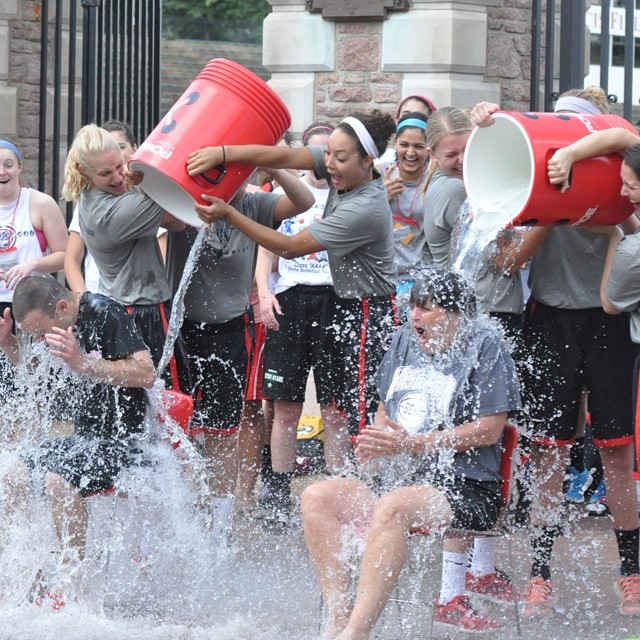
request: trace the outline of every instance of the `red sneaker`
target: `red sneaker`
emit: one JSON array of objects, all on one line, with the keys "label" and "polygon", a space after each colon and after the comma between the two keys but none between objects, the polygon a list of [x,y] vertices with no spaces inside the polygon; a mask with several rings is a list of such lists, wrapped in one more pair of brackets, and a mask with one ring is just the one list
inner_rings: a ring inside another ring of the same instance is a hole
[{"label": "red sneaker", "polygon": [[35,601],[35,604],[39,606],[50,606],[53,611],[58,611],[65,606],[65,601],[63,600],[63,596],[61,592],[54,592],[46,591],[43,595],[38,597]]},{"label": "red sneaker", "polygon": [[481,633],[499,628],[500,624],[488,618],[477,612],[472,608],[468,597],[460,594],[445,604],[435,603],[434,620],[439,624],[467,632],[472,633]]},{"label": "red sneaker", "polygon": [[539,577],[534,577],[529,580],[525,606],[522,611],[522,615],[527,618],[544,617],[548,616],[551,612],[550,599],[553,587],[551,582]]},{"label": "red sneaker", "polygon": [[614,586],[615,592],[621,600],[619,611],[622,615],[629,616],[640,616],[640,575],[635,574],[625,577],[618,577]]},{"label": "red sneaker", "polygon": [[514,592],[512,584],[510,580],[505,574],[497,572],[481,576],[475,576],[467,570],[465,581],[466,592],[479,598],[499,604],[512,603],[514,599]]}]

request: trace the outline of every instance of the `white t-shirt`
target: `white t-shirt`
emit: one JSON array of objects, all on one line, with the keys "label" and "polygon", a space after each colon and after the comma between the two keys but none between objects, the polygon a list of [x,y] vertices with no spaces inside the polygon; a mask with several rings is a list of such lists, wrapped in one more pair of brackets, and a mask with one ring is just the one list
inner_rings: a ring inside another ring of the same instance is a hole
[{"label": "white t-shirt", "polygon": [[[326,250],[290,259],[279,258],[277,276],[275,284],[275,294],[281,293],[291,287],[298,285],[320,286],[333,285],[328,258]],[[304,230],[312,223],[322,218],[330,188],[319,189],[311,185],[302,177],[301,179],[314,196],[316,202],[310,209],[294,217],[283,221],[279,228],[280,232],[288,236],[293,236]],[[280,186],[273,193],[285,193]]]}]

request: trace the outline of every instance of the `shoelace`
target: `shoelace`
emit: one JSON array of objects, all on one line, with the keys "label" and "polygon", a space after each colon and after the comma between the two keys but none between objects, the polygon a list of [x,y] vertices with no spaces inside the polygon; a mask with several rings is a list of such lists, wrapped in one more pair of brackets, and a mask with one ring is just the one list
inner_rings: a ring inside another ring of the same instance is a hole
[{"label": "shoelace", "polygon": [[625,601],[640,602],[640,576],[631,576],[622,580],[621,585],[621,590]]},{"label": "shoelace", "polygon": [[540,580],[530,581],[529,590],[527,597],[527,602],[530,604],[546,604],[552,591],[552,586],[546,581]]}]

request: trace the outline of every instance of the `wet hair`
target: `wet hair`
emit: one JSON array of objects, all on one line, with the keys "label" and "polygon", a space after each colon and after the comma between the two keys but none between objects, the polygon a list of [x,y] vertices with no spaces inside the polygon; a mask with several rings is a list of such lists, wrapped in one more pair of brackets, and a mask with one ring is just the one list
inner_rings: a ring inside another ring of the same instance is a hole
[{"label": "wet hair", "polygon": [[476,310],[476,298],[473,290],[459,274],[449,271],[438,271],[434,270],[419,276],[411,290],[409,302],[410,306],[424,307],[430,302],[452,313],[474,314]]},{"label": "wet hair", "polygon": [[429,117],[419,112],[410,112],[404,116],[398,121],[397,130],[397,136],[405,129],[416,129],[421,131],[426,138],[426,130],[419,126],[414,123],[406,122],[412,120],[418,120],[427,124]]},{"label": "wet hair", "polygon": [[398,104],[396,110],[396,120],[400,119],[400,114],[404,105],[410,100],[415,100],[420,102],[426,107],[429,112],[429,115],[433,114],[436,110],[434,103],[428,98],[424,96],[418,94],[414,94],[406,97],[401,100]]},{"label": "wet hair", "polygon": [[606,114],[610,113],[609,102],[607,95],[603,89],[592,84],[591,86],[584,88],[571,89],[564,92],[558,98],[567,97],[577,97],[586,100],[595,106],[602,114]]},{"label": "wet hair", "polygon": [[[447,135],[457,135],[470,134],[473,128],[473,124],[470,116],[468,112],[459,108],[450,106],[446,106],[439,109],[429,117],[429,122],[426,134],[427,145],[431,150],[435,150],[440,141]],[[425,193],[430,183],[432,176],[438,168],[437,163],[432,159],[429,164],[428,174],[423,189],[423,193]]]},{"label": "wet hair", "polygon": [[301,139],[303,146],[308,146],[309,142],[309,138],[315,135],[324,134],[330,134],[334,131],[335,127],[330,124],[322,122],[314,122],[306,128],[302,135]]},{"label": "wet hair", "polygon": [[68,201],[78,201],[82,191],[91,185],[91,181],[85,173],[91,166],[91,160],[102,153],[113,151],[121,152],[117,142],[108,131],[94,124],[88,124],[81,128],[75,138],[68,154],[65,166],[65,178],[61,196]]},{"label": "wet hair", "polygon": [[623,156],[623,160],[626,165],[633,171],[636,176],[640,179],[640,142],[629,147],[624,151]]},{"label": "wet hair", "polygon": [[132,128],[126,123],[119,121],[115,120],[111,120],[102,124],[102,128],[109,132],[119,132],[123,134],[131,146],[134,147],[138,144],[133,132]]},{"label": "wet hair", "polygon": [[[378,151],[381,156],[387,149],[388,141],[395,132],[396,128],[396,123],[389,113],[385,113],[375,108],[371,113],[357,113],[349,114],[361,122],[369,133]],[[358,154],[364,158],[369,155],[362,145],[354,129],[347,123],[340,122],[335,128],[343,132],[354,140]]]},{"label": "wet hair", "polygon": [[39,311],[49,318],[54,318],[58,302],[62,300],[72,301],[73,293],[67,289],[54,277],[50,275],[31,275],[23,278],[19,281],[14,290],[12,308],[15,319],[19,323],[23,322],[30,312]]}]

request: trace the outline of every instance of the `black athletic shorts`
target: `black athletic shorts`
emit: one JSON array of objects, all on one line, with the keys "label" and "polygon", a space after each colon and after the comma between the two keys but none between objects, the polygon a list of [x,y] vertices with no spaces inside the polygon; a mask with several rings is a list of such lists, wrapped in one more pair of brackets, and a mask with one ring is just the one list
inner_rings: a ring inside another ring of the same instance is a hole
[{"label": "black athletic shorts", "polygon": [[530,300],[525,318],[525,344],[530,360],[526,375],[524,389],[531,420],[531,435],[534,442],[545,445],[566,445],[574,441],[577,427],[581,393],[584,386],[588,392],[588,405],[595,444],[602,446],[618,446],[633,443],[632,385],[635,354],[635,347],[630,338],[628,314],[609,315],[601,308],[570,310],[552,307]]},{"label": "black athletic shorts", "polygon": [[379,402],[375,379],[375,375],[393,334],[398,325],[397,309],[395,305],[395,295],[348,300],[337,297],[333,325],[336,329],[336,337],[333,348],[331,384],[335,386],[337,407],[346,413],[351,436],[356,436],[368,422],[369,417],[377,411]]},{"label": "black athletic shorts", "polygon": [[332,351],[336,335],[332,327],[336,297],[332,286],[310,286],[300,285],[290,288],[277,295],[282,312],[278,319],[280,327],[277,331],[268,330],[265,346],[264,365],[263,396],[272,399],[300,403],[304,402],[307,380],[313,366],[317,402],[322,405],[331,405],[336,395],[332,383]]},{"label": "black athletic shorts", "polygon": [[199,433],[232,435],[239,426],[246,390],[248,373],[255,340],[253,318],[252,312],[247,311],[243,315],[224,323],[217,324],[199,323],[185,319],[182,329],[182,333],[189,356],[189,361],[195,387],[195,411],[193,425],[191,431],[192,435]]},{"label": "black athletic shorts", "polygon": [[116,488],[117,478],[124,469],[133,465],[146,464],[135,440],[110,440],[89,438],[76,434],[58,439],[43,441],[33,452],[25,454],[23,458],[29,467],[37,471],[46,471],[60,475],[74,486],[83,497],[96,493]]},{"label": "black athletic shorts", "polygon": [[[149,350],[155,367],[159,364],[163,352],[171,310],[169,300],[162,303],[147,305],[130,305],[126,307],[132,318],[142,338]],[[179,334],[173,349],[174,359],[162,373],[162,378],[168,388],[190,394],[192,387],[186,349],[182,338]],[[176,388],[175,378],[177,378],[178,388]]]}]

